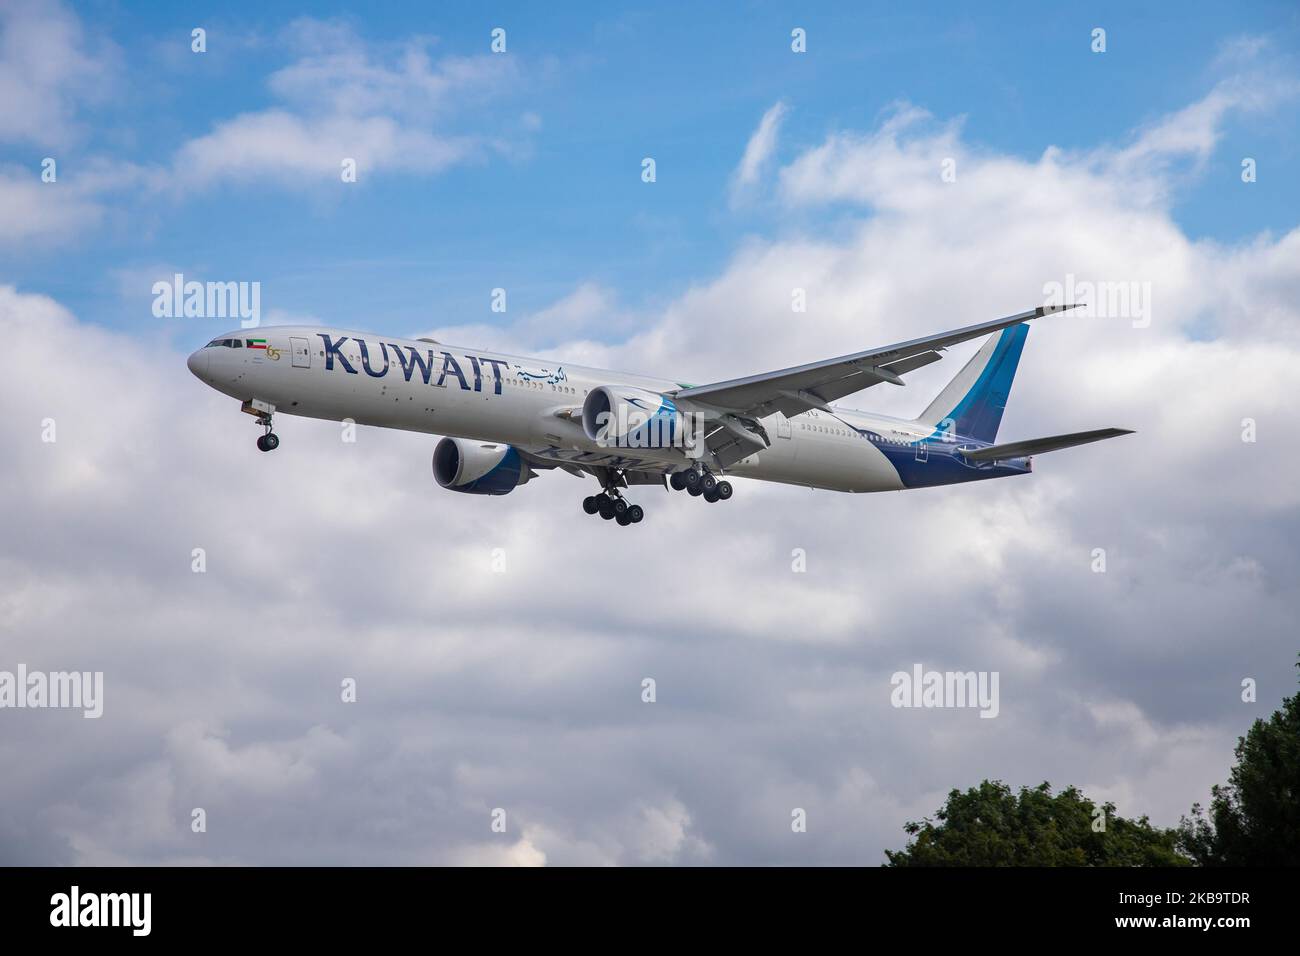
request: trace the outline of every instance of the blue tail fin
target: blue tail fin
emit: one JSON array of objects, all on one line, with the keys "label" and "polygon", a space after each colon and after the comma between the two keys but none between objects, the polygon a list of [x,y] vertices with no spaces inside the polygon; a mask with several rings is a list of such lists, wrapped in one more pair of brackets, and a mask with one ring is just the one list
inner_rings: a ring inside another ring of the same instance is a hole
[{"label": "blue tail fin", "polygon": [[987,442],[995,441],[1029,327],[1022,323],[1007,328],[989,339],[916,420],[920,423],[929,426],[937,431]]}]

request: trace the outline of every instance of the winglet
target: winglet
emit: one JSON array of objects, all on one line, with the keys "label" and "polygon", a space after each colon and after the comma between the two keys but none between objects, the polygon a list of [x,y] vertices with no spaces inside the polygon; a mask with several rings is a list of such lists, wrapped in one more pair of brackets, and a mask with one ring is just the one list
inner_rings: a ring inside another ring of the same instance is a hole
[{"label": "winglet", "polygon": [[1035,309],[1035,317],[1041,317],[1047,315],[1070,310],[1082,307],[1084,303],[1073,303],[1054,306],[1040,306]]}]

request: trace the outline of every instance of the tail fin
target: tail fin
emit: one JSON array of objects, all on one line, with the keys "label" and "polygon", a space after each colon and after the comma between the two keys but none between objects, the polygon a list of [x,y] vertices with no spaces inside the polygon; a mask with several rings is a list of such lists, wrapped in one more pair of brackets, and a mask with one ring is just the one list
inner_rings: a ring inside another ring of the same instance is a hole
[{"label": "tail fin", "polygon": [[1028,325],[1021,323],[1004,329],[989,339],[915,421],[939,431],[987,442],[994,442],[1028,331]]}]

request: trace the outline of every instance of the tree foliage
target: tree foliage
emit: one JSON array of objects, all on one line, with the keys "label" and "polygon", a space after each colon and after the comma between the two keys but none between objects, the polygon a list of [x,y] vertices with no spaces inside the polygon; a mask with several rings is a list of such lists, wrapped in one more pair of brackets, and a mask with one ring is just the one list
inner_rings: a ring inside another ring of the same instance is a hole
[{"label": "tree foliage", "polygon": [[965,792],[952,789],[944,806],[931,818],[909,823],[903,828],[913,839],[902,851],[885,851],[890,866],[1185,866],[1189,861],[1177,852],[1178,830],[1153,828],[1145,817],[1133,821],[1117,815],[1111,802],[1099,806],[1071,786],[1054,795],[1047,781],[1035,788],[1022,787],[1017,794],[1003,782],[986,780]]},{"label": "tree foliage", "polygon": [[1199,804],[1192,806],[1191,817],[1180,820],[1180,844],[1183,851],[1199,864],[1210,866],[1300,866],[1300,693],[1284,700],[1281,708],[1267,721],[1257,718],[1245,737],[1239,738],[1234,751],[1238,763],[1231,769],[1228,784],[1214,786],[1208,815]]}]

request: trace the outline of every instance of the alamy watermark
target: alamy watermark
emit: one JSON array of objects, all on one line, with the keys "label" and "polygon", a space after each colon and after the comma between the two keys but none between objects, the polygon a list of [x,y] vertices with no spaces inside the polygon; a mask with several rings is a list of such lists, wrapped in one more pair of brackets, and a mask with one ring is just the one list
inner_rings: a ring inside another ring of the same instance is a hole
[{"label": "alamy watermark", "polygon": [[1151,323],[1151,282],[1130,280],[1116,281],[1078,281],[1072,272],[1065,277],[1064,283],[1053,280],[1043,285],[1044,306],[1055,307],[1066,304],[1079,304],[1088,307],[1090,316],[1097,318],[1118,318],[1131,320],[1134,328],[1147,328]]},{"label": "alamy watermark", "polygon": [[260,281],[214,282],[186,281],[182,273],[176,273],[170,281],[161,280],[154,283],[151,290],[154,297],[152,312],[156,318],[240,318],[241,328],[254,328],[260,326]]},{"label": "alamy watermark", "polygon": [[911,672],[897,671],[891,677],[891,705],[896,708],[979,708],[981,718],[995,718],[999,713],[999,671],[985,672],[925,671],[922,664],[915,663]]},{"label": "alamy watermark", "polygon": [[106,893],[82,892],[78,885],[72,885],[68,893],[56,893],[50,898],[51,911],[49,920],[52,927],[119,927],[130,928],[134,936],[141,937],[151,935],[151,908],[152,896],[150,892]]},{"label": "alamy watermark", "polygon": [[615,411],[603,412],[596,416],[596,444],[603,448],[633,448],[642,449],[681,448],[689,458],[700,458],[705,447],[706,419],[702,414],[661,409],[654,414],[620,403]]},{"label": "alamy watermark", "polygon": [[84,718],[99,718],[103,712],[103,672],[54,672],[28,671],[26,664],[19,664],[15,672],[0,669],[0,708],[33,708],[82,709]]}]

